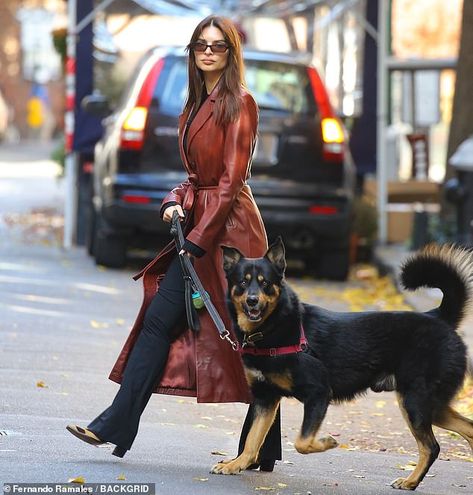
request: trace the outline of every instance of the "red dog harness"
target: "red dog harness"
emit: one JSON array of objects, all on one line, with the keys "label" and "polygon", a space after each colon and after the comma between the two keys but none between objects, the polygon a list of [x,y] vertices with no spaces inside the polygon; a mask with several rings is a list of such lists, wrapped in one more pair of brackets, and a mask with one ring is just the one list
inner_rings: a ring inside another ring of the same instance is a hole
[{"label": "red dog harness", "polygon": [[261,348],[241,346],[238,351],[242,354],[247,354],[259,356],[271,356],[271,357],[301,352],[305,350],[307,346],[307,341],[302,324],[300,326],[300,339],[299,344],[289,346],[266,348]]}]

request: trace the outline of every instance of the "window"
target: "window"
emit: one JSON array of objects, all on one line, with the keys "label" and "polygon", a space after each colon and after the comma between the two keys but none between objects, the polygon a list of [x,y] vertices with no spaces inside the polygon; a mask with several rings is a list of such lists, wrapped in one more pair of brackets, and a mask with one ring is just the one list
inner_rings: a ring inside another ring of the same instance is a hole
[{"label": "window", "polygon": [[314,112],[313,98],[311,96],[310,84],[304,67],[286,64],[278,62],[254,61],[246,61],[246,80],[251,93],[252,93],[261,109],[268,109],[290,113],[305,114]]}]

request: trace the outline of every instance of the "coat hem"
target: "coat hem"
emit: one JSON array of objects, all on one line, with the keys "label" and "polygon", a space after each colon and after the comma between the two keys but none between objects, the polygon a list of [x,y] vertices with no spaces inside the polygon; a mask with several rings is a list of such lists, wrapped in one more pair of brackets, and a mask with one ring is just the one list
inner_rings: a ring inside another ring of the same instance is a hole
[{"label": "coat hem", "polygon": [[[198,397],[196,389],[190,389],[163,387],[158,387],[152,392],[155,394],[171,395],[176,396],[190,397],[194,397],[197,399],[197,403],[239,403],[248,404],[252,401],[245,399],[237,399],[239,398],[221,400],[223,399],[213,400],[205,399]],[[114,373],[109,375],[109,379],[117,384],[121,384],[121,376]]]}]

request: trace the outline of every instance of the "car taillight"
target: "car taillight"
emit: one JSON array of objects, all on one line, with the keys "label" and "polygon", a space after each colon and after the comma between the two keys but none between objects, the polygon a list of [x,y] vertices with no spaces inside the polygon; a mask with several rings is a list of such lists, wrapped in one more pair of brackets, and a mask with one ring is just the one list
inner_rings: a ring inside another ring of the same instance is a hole
[{"label": "car taillight", "polygon": [[151,203],[151,199],[149,196],[137,195],[125,194],[121,197],[123,201],[128,203],[147,204]]},{"label": "car taillight", "polygon": [[338,213],[339,212],[338,208],[334,206],[324,205],[313,205],[309,207],[309,213],[316,215],[333,215]]},{"label": "car taillight", "polygon": [[319,111],[321,119],[322,142],[322,152],[324,160],[335,162],[340,162],[344,160],[345,144],[345,133],[341,122],[336,115],[331,105],[327,91],[317,71],[312,67],[307,69],[312,89]]},{"label": "car taillight", "polygon": [[148,111],[155,86],[164,63],[164,59],[159,59],[152,67],[145,78],[139,92],[134,106],[128,112],[122,125],[121,130],[120,148],[130,150],[141,150],[144,142],[144,133],[148,115]]},{"label": "car taillight", "polygon": [[121,148],[140,150],[143,144],[144,132],[148,110],[144,107],[134,107],[129,112],[122,126],[121,133]]}]

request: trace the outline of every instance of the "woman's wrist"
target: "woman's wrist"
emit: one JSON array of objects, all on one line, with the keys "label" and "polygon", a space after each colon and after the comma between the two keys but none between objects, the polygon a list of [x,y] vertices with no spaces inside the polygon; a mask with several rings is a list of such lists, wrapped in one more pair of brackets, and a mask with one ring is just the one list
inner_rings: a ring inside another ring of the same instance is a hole
[{"label": "woman's wrist", "polygon": [[165,210],[169,207],[178,205],[179,203],[175,201],[169,201],[163,204],[162,205],[160,209],[160,217],[162,220]]},{"label": "woman's wrist", "polygon": [[186,239],[183,245],[183,249],[188,252],[192,255],[198,258],[199,258],[205,255],[206,251],[199,246],[190,241]]}]

